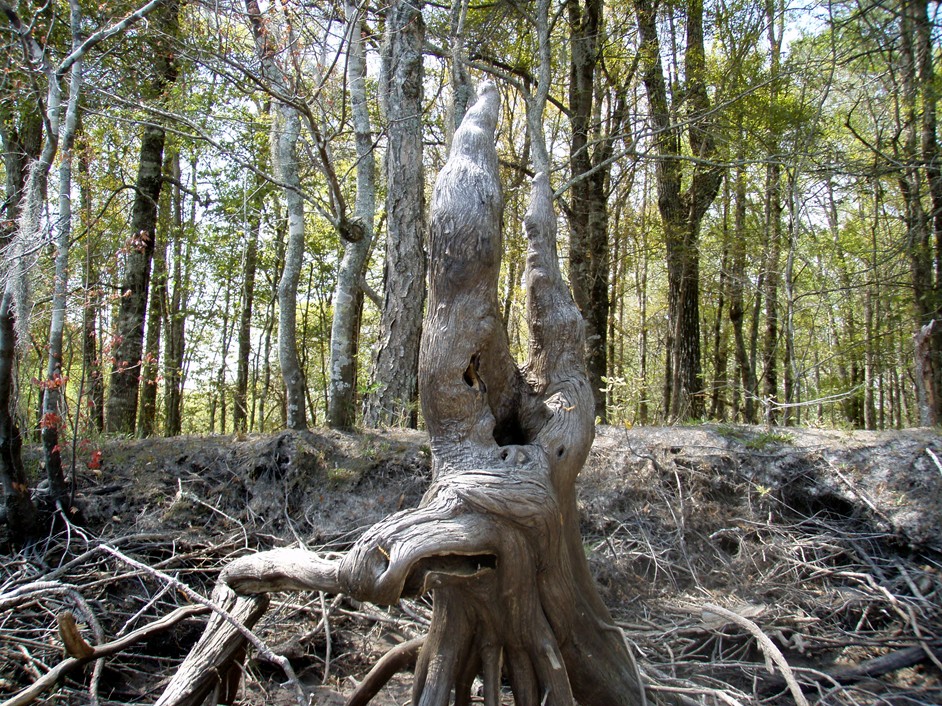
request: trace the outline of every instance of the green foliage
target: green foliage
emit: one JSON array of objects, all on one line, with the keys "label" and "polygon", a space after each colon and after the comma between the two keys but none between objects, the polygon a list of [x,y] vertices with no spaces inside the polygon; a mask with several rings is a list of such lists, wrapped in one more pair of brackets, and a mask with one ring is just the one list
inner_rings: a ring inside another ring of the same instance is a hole
[{"label": "green foliage", "polygon": [[[787,401],[794,423],[861,426],[865,404],[874,405],[874,427],[914,424],[912,264],[897,160],[904,149],[897,17],[893,7],[844,3],[821,8],[783,8],[786,43],[778,69],[771,63],[766,3],[738,0],[708,6],[706,67],[711,105],[710,124],[727,181],[702,223],[698,245],[704,396],[716,396],[718,421],[742,421],[748,395],[758,408]],[[168,151],[180,155],[180,174],[165,164],[168,301],[177,300],[184,325],[184,432],[230,431],[236,368],[235,355],[249,221],[261,220],[251,328],[249,400],[252,429],[271,431],[281,424],[283,397],[277,357],[277,288],[284,256],[284,215],[277,184],[270,182],[270,107],[281,91],[262,73],[250,25],[240,13],[184,3],[178,37],[158,36],[150,23],[140,23],[91,52],[86,61],[86,84],[73,199],[76,205],[65,350],[67,421],[84,438],[97,434],[87,406],[90,372],[83,359],[85,314],[92,314],[98,363],[107,383],[120,278],[134,237],[127,232],[142,122],[158,122],[168,127]],[[634,5],[614,0],[606,4],[594,137],[603,136],[622,86],[629,117],[616,142],[607,188],[610,266],[609,370],[605,380],[611,422],[634,424],[661,420],[669,330],[664,234],[658,214],[651,130],[639,66]],[[299,156],[307,214],[305,259],[297,314],[311,413],[323,420],[334,285],[342,247],[331,219],[339,207],[327,183],[311,124],[318,126],[347,207],[355,197],[356,159],[344,71],[343,28],[333,7],[314,2],[292,17],[296,43],[277,57],[291,76],[291,90],[305,117]],[[526,208],[529,156],[523,88],[533,90],[537,59],[530,5],[470,4],[463,35],[473,77],[496,79],[504,102],[498,134],[505,202],[504,257],[498,288],[513,353],[525,359],[528,342],[522,276],[527,249],[520,227]],[[451,7],[428,5],[425,10],[429,44],[440,49],[426,59],[426,168],[430,184],[444,158],[450,93]],[[569,207],[568,9],[556,2],[551,30],[552,85],[544,125],[561,212]],[[0,123],[6,141],[42,99],[39,79],[4,20],[0,82]],[[36,305],[19,367],[20,416],[35,429],[39,394],[29,379],[42,379],[52,251],[42,251],[33,282]],[[659,20],[675,123],[697,122],[684,91],[685,5],[662,2]],[[52,58],[68,52],[67,4],[60,0],[42,5],[16,4]],[[367,85],[379,165],[385,148],[384,115],[378,100],[382,16],[369,15]],[[358,357],[360,396],[370,393],[369,373],[379,341],[377,306],[365,300]],[[760,389],[745,391],[729,312],[734,283],[741,288],[743,333]],[[763,358],[763,338],[770,325],[766,292],[773,245],[779,248],[778,326],[771,361]],[[380,293],[384,277],[382,207],[387,174],[378,167],[378,232],[365,283]],[[178,63],[178,79],[158,96],[146,92],[155,54],[168,49]],[[768,177],[772,163],[780,169],[783,240],[772,245]],[[89,33],[132,10],[132,3],[83,4]],[[564,272],[569,272],[567,219],[560,219],[560,252]],[[774,395],[762,389],[762,378],[774,360],[779,374]],[[162,421],[167,370],[160,369],[158,422]],[[696,162],[688,143],[679,159]],[[161,360],[170,326],[162,323]],[[785,369],[795,386],[786,400]],[[756,436],[745,444],[776,443]],[[739,252],[744,270],[733,270]]]},{"label": "green foliage", "polygon": [[722,424],[716,428],[717,432],[723,436],[743,444],[745,448],[755,451],[762,451],[771,447],[789,443],[794,439],[794,435],[780,429],[767,429],[758,431],[752,428],[740,427]]}]

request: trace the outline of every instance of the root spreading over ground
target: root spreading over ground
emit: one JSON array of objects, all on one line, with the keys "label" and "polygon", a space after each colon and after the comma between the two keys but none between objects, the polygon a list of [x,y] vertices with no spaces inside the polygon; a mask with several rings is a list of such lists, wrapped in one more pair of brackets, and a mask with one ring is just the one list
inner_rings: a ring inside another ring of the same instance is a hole
[{"label": "root spreading over ground", "polygon": [[[942,694],[942,437],[933,432],[852,433],[710,425],[690,428],[600,429],[579,485],[584,547],[604,598],[639,655],[646,683],[691,704],[940,704]],[[0,703],[150,704],[203,629],[208,594],[220,568],[237,555],[296,544],[325,552],[345,550],[366,526],[417,501],[428,482],[430,453],[420,433],[390,432],[345,435],[325,432],[261,437],[217,437],[111,442],[103,448],[102,468],[78,473],[79,498],[88,521],[84,528],[66,526],[46,542],[0,560]],[[235,699],[240,704],[340,704],[383,653],[426,633],[431,606],[421,598],[384,610],[340,596],[280,593],[255,631]],[[411,687],[405,677],[388,685],[374,703],[407,704]]]}]

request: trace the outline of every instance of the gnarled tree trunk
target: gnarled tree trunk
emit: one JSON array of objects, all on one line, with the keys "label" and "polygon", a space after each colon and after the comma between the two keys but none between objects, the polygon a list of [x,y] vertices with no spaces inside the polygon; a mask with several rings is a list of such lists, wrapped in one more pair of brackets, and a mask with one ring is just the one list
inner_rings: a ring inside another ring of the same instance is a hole
[{"label": "gnarled tree trunk", "polygon": [[[496,88],[486,83],[456,133],[448,162],[439,176],[432,201],[429,304],[419,362],[420,396],[433,450],[433,481],[418,509],[399,512],[374,526],[338,561],[326,561],[304,550],[277,550],[239,559],[225,570],[215,595],[232,615],[253,615],[264,603],[263,594],[271,590],[308,589],[345,592],[361,600],[390,605],[405,596],[431,591],[435,602],[428,636],[398,647],[380,661],[347,703],[366,705],[394,669],[416,652],[413,704],[433,706],[469,703],[475,676],[483,675],[485,705],[497,706],[502,675],[507,674],[517,704],[616,706],[644,704],[644,691],[626,642],[598,595],[589,572],[578,527],[574,482],[587,457],[594,435],[594,401],[584,364],[584,323],[560,275],[555,249],[556,219],[546,174],[536,177],[525,222],[529,244],[526,278],[531,334],[529,360],[521,370],[511,359],[498,304],[497,285],[501,254],[502,199],[493,137],[499,108]],[[162,705],[198,703],[201,689],[208,691],[242,636],[230,622],[217,615],[158,703]]]}]

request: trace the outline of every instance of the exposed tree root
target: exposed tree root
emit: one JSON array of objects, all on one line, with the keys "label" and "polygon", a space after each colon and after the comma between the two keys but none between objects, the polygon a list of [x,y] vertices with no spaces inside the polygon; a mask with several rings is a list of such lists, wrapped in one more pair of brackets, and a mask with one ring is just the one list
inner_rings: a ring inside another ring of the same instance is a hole
[{"label": "exposed tree root", "polygon": [[400,644],[392,648],[380,659],[375,664],[348,699],[346,706],[366,706],[379,692],[395,674],[409,669],[414,668],[418,654],[425,642],[426,637],[419,637]]}]

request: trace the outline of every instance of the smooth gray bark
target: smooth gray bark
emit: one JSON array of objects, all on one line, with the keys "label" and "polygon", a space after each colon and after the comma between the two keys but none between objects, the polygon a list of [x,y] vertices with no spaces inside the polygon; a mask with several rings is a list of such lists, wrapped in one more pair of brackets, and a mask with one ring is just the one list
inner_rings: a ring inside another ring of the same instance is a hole
[{"label": "smooth gray bark", "polygon": [[[285,391],[285,419],[288,429],[298,430],[307,428],[305,381],[297,344],[297,297],[304,252],[304,206],[298,168],[297,146],[300,136],[300,117],[296,108],[281,100],[276,100],[273,105],[271,132],[271,154],[273,173],[282,186],[287,222],[288,237],[282,274],[278,286],[278,355]],[[274,85],[280,94],[290,96],[288,77],[276,59],[276,51],[290,51],[290,37],[278,37],[271,17],[264,19],[256,0],[245,0],[262,68],[262,75]]]},{"label": "smooth gray bark", "polygon": [[[78,119],[79,99],[82,83],[82,59],[72,64],[68,99],[60,129],[59,140],[62,151],[58,177],[58,212],[56,222],[56,247],[52,302],[48,345],[47,368],[43,399],[41,435],[50,499],[54,505],[62,505],[66,510],[69,495],[62,468],[60,433],[64,430],[65,408],[63,365],[63,338],[68,290],[68,265],[72,234],[71,228],[72,214],[71,200],[72,182],[73,148]],[[72,3],[71,24],[74,48],[79,45],[81,16],[77,3]],[[50,126],[60,126],[57,118],[49,121]],[[60,106],[49,106],[58,111]]]},{"label": "smooth gray bark", "polygon": [[297,430],[306,428],[305,382],[298,352],[297,339],[297,296],[304,251],[304,206],[299,191],[300,187],[296,148],[300,130],[300,122],[295,110],[283,103],[275,106],[272,127],[272,152],[276,177],[288,186],[284,190],[288,232],[288,239],[282,276],[278,286],[279,317],[278,324],[278,338],[279,360],[286,393],[286,424],[288,428]]},{"label": "smooth gray bark", "polygon": [[333,296],[333,313],[331,336],[327,422],[332,428],[351,429],[356,421],[357,365],[360,323],[364,296],[362,283],[373,237],[376,202],[375,163],[371,127],[367,102],[365,49],[362,38],[364,28],[361,15],[352,3],[346,2],[345,9],[348,25],[349,47],[347,72],[357,157],[357,185],[353,222],[361,231],[361,237],[355,241],[343,240],[344,251]]}]

